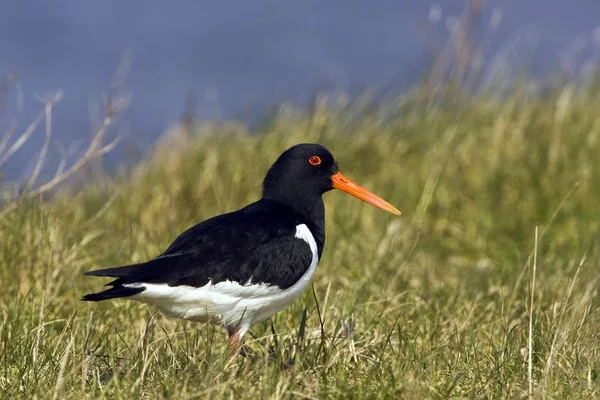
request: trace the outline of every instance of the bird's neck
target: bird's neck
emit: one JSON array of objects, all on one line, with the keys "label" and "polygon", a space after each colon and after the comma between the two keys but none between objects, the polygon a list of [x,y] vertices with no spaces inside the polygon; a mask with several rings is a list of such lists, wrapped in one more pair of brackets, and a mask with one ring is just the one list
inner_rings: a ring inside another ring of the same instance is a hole
[{"label": "bird's neck", "polygon": [[299,215],[303,223],[305,223],[313,235],[318,246],[320,258],[325,239],[325,217],[324,204],[321,195],[311,195],[300,193],[296,193],[292,196],[288,196],[281,194],[274,196],[263,196],[264,199],[273,200],[283,204]]}]

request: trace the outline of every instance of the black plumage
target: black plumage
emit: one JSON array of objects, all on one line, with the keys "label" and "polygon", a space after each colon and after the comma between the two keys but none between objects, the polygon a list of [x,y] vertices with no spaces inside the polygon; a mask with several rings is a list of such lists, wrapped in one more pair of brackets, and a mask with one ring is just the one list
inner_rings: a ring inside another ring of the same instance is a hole
[{"label": "black plumage", "polygon": [[[262,283],[284,289],[294,284],[304,273],[310,264],[312,257],[311,251],[307,243],[300,239],[294,237],[297,225],[307,223],[303,217],[285,205],[276,201],[262,199],[236,212],[212,218],[189,229],[179,236],[165,252],[156,258],[147,262],[121,267],[86,272],[85,275],[116,277],[109,285],[117,286],[139,282],[150,283],[163,283],[173,286],[185,285],[195,287],[202,287],[210,281],[214,284],[228,280],[243,283]],[[324,235],[314,237],[321,252],[324,242]],[[86,296],[84,300],[104,300],[104,298]],[[122,292],[122,296],[133,295],[137,292]],[[113,291],[115,298],[119,295],[119,291]]]}]

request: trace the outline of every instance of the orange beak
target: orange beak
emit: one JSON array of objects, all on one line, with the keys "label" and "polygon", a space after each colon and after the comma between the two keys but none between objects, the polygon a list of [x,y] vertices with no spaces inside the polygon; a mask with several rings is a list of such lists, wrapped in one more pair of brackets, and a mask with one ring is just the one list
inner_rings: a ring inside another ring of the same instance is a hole
[{"label": "orange beak", "polygon": [[378,196],[372,193],[348,179],[339,172],[332,176],[333,188],[341,190],[354,196],[372,205],[389,212],[397,215],[401,214],[399,210]]}]

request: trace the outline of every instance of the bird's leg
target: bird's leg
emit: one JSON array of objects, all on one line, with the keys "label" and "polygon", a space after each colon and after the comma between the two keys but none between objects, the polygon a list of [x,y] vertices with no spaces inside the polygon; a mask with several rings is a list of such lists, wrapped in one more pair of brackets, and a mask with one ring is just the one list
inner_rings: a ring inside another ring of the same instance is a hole
[{"label": "bird's leg", "polygon": [[231,327],[227,327],[227,331],[229,336],[230,342],[230,346],[229,344],[231,355],[235,355],[239,350],[240,339],[239,330],[236,330]]},{"label": "bird's leg", "polygon": [[239,344],[240,340],[240,338],[239,331],[238,331],[228,328],[228,332],[230,341],[230,345],[231,347],[235,347]]},{"label": "bird's leg", "polygon": [[230,341],[230,350],[232,356],[238,353],[243,357],[256,356],[253,352],[244,345],[242,344],[241,339],[242,333],[242,329],[236,329],[227,326],[227,329]]}]

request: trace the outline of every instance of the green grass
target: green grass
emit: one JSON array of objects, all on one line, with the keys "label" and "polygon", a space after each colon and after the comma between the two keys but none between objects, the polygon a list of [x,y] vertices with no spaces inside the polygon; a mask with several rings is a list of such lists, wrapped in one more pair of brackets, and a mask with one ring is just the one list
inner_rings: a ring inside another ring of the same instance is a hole
[{"label": "green grass", "polygon": [[[202,125],[192,140],[179,136],[164,144],[135,170],[87,183],[78,191],[63,191],[49,202],[27,202],[0,221],[0,296],[2,323],[0,330],[0,398],[110,398],[520,398],[528,396],[530,384],[534,398],[600,398],[600,316],[598,292],[600,273],[600,97],[590,94],[574,94],[568,89],[536,100],[516,96],[497,102],[482,99],[469,105],[432,108],[390,104],[357,112],[319,105],[307,114],[278,113],[252,137],[236,124]],[[83,294],[100,289],[104,280],[81,276],[82,271],[140,261],[156,256],[184,229],[208,217],[238,208],[260,197],[260,183],[267,168],[284,149],[298,142],[321,142],[337,156],[342,172],[397,206],[404,214],[397,218],[338,191],[325,194],[327,233],[324,255],[310,291],[270,321],[254,327],[246,340],[258,359],[227,358],[227,336],[223,329],[165,318],[150,307],[130,301],[84,303],[79,300]],[[534,260],[537,278],[532,292]],[[532,353],[530,381],[528,358]]]}]

